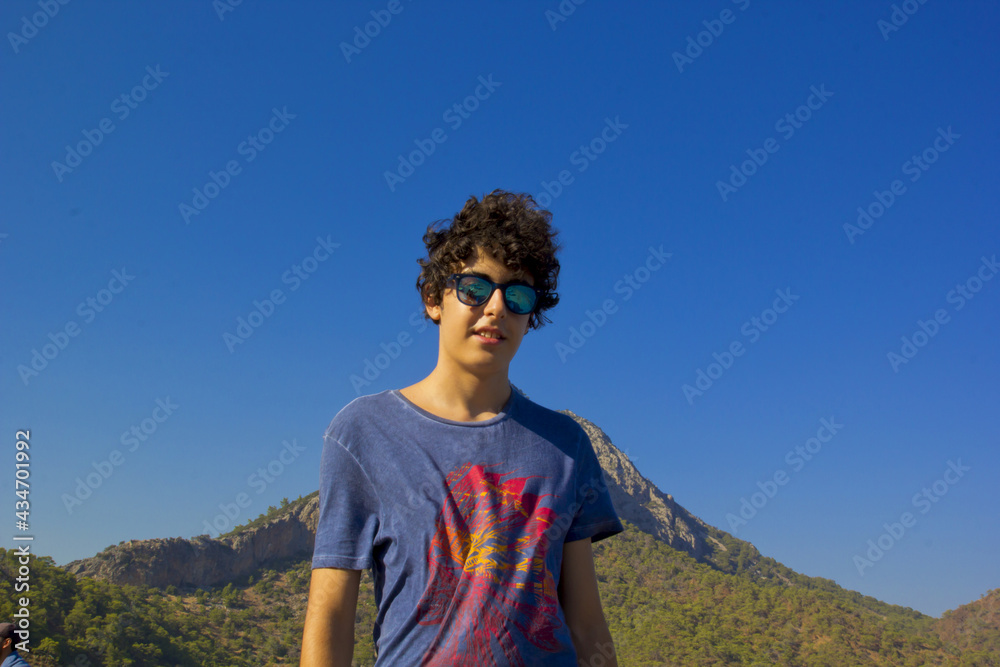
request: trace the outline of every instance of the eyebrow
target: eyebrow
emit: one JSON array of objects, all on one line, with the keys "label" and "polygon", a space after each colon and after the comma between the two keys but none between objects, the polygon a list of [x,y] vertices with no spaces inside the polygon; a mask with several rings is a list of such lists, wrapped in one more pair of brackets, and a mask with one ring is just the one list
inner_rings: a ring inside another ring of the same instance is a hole
[{"label": "eyebrow", "polygon": [[[492,282],[497,282],[492,279],[489,275],[479,272],[471,271],[462,271],[461,274],[464,275],[470,275],[483,278]],[[523,278],[519,279],[514,279],[505,283],[502,281],[498,281],[498,284],[502,283],[505,284],[511,284],[509,283],[531,285]]]}]

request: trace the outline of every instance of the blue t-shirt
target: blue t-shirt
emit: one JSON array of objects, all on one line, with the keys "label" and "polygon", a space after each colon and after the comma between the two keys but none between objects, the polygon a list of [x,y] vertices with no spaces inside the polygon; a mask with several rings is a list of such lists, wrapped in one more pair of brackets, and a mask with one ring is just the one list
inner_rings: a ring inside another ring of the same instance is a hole
[{"label": "blue t-shirt", "polygon": [[4,659],[0,667],[30,667],[28,662],[21,657],[19,653],[15,650]]},{"label": "blue t-shirt", "polygon": [[570,417],[535,404],[512,387],[510,399],[497,416],[477,423],[448,420],[424,411],[394,389],[355,399],[338,413],[325,433],[320,475],[320,512],[312,568],[372,569],[377,616],[373,633],[379,665],[519,665],[576,666],[576,655],[557,593],[565,541],[603,539],[623,530],[605,485],[603,474],[586,431]]}]

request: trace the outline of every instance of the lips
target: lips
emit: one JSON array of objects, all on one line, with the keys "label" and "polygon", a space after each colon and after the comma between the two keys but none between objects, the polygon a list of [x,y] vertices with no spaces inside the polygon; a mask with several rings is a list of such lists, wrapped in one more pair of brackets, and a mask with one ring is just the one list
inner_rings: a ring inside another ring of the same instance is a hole
[{"label": "lips", "polygon": [[502,340],[505,338],[498,328],[487,327],[475,330],[473,334],[489,340]]}]

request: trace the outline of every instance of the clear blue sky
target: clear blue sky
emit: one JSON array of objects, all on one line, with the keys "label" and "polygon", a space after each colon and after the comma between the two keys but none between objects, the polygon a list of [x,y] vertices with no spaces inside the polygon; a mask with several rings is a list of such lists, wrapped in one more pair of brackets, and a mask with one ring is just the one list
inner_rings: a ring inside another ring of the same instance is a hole
[{"label": "clear blue sky", "polygon": [[[10,510],[4,542],[14,545],[14,431],[31,429],[30,521],[35,550],[65,564],[123,540],[198,535],[230,505],[239,522],[317,488],[322,432],[339,409],[359,394],[352,381],[371,362],[383,366],[362,393],[406,386],[429,374],[437,357],[437,330],[420,326],[415,282],[425,227],[496,187],[545,194],[563,245],[559,303],[548,326],[528,334],[511,368],[511,380],[544,406],[570,409],[600,425],[650,479],[695,514],[805,574],[936,615],[999,586],[998,324],[1000,235],[997,222],[998,10],[993,3],[913,2],[894,20],[892,2],[563,3],[545,2],[409,2],[270,3],[247,0],[221,16],[211,1],[133,4],[70,2],[49,19],[36,1],[13,0],[0,6],[2,88],[0,226],[3,489]],[[745,524],[737,523],[743,498],[759,506]],[[891,548],[865,565],[866,552],[880,540]],[[260,325],[239,339],[238,317]],[[872,213],[856,230],[859,206]]]}]

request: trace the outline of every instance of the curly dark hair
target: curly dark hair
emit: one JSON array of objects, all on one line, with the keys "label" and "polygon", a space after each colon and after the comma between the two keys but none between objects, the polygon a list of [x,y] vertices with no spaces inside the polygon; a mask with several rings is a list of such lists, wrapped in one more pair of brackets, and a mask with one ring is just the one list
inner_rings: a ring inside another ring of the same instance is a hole
[{"label": "curly dark hair", "polygon": [[[540,208],[530,194],[518,194],[498,189],[480,199],[470,195],[463,208],[452,220],[440,220],[429,225],[423,238],[428,254],[427,259],[417,259],[422,269],[415,284],[423,302],[429,298],[433,304],[440,304],[448,277],[459,270],[464,262],[472,257],[479,246],[513,272],[523,271],[531,275],[540,294],[534,311],[529,315],[529,329],[538,329],[548,320],[543,312],[558,305],[559,299],[556,289],[560,265],[554,254],[562,247],[554,241],[559,231],[550,225],[552,213]],[[425,308],[424,316],[437,324],[427,313]],[[450,227],[438,228],[450,222]]]}]

